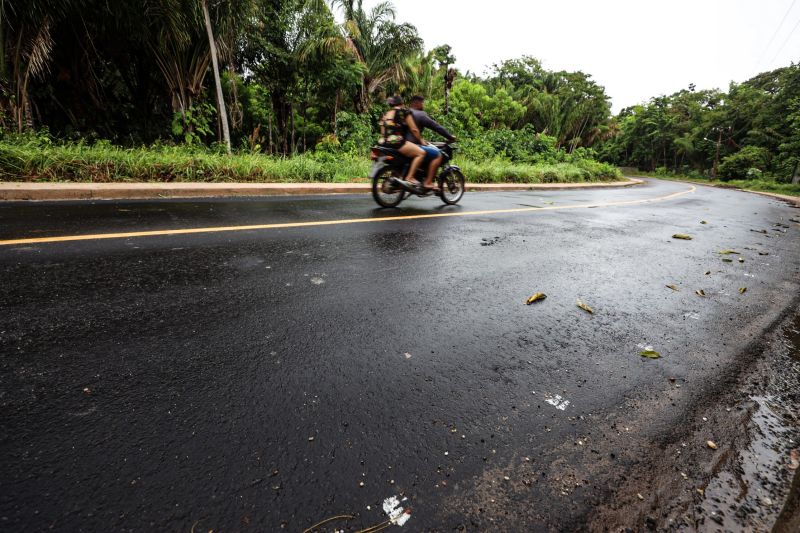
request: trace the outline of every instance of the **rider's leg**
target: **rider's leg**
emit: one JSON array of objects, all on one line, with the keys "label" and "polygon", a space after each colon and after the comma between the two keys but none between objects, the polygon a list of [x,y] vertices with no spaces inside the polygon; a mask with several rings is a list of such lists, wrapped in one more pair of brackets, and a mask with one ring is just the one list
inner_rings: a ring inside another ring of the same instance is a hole
[{"label": "rider's leg", "polygon": [[441,151],[433,145],[429,144],[421,147],[426,152],[426,159],[428,162],[427,177],[423,185],[429,188],[432,186],[433,179],[436,175],[436,171],[441,163]]},{"label": "rider's leg", "polygon": [[430,160],[427,177],[423,185],[429,188],[434,186],[434,180],[436,176],[438,169],[441,164],[443,159],[440,153],[436,158],[431,161]]},{"label": "rider's leg", "polygon": [[413,185],[419,185],[419,182],[414,177],[425,157],[425,152],[417,145],[411,142],[406,142],[403,146],[399,148],[400,153],[407,157],[412,159],[408,174],[405,179]]}]

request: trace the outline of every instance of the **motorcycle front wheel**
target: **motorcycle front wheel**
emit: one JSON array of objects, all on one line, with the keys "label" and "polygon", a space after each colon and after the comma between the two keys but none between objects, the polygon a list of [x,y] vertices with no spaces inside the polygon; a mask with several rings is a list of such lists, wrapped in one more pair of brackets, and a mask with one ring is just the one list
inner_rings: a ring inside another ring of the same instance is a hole
[{"label": "motorcycle front wheel", "polygon": [[395,207],[401,203],[405,196],[405,190],[401,187],[394,184],[393,180],[400,177],[396,170],[386,167],[373,178],[372,185],[372,194],[374,199],[381,207],[390,208]]},{"label": "motorcycle front wheel", "polygon": [[454,205],[458,203],[464,195],[465,189],[465,178],[463,174],[459,169],[453,168],[448,168],[439,176],[439,183],[441,190],[441,198],[444,203],[450,205]]}]

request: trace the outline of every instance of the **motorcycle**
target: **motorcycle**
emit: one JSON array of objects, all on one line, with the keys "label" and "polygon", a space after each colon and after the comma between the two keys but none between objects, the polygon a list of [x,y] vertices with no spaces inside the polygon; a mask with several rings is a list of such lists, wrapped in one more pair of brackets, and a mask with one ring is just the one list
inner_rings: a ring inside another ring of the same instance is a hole
[{"label": "motorcycle", "polygon": [[[407,173],[411,160],[396,150],[380,146],[373,146],[371,158],[374,162],[370,174],[373,198],[380,206],[388,208],[396,207],[406,198],[412,195],[424,197],[436,194],[446,205],[456,205],[461,199],[465,191],[465,178],[459,167],[451,163],[455,147],[450,143],[430,143],[439,149],[443,158],[436,180],[441,192],[435,192],[415,187],[403,179]],[[424,164],[419,168],[415,177],[420,182],[424,181],[428,166]]]}]

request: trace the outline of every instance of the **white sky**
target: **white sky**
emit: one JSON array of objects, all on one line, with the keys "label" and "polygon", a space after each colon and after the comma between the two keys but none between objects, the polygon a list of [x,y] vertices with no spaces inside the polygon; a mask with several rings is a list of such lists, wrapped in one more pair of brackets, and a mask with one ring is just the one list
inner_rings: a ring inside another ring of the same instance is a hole
[{"label": "white sky", "polygon": [[[444,43],[452,45],[459,70],[484,74],[491,65],[502,60],[528,55],[538,57],[549,70],[581,70],[592,75],[611,97],[614,112],[658,95],[673,93],[694,83],[698,89],[727,88],[731,81],[742,82],[763,71],[800,62],[800,0],[537,0],[525,1],[503,0],[394,0],[399,22],[411,22],[417,27],[428,49]],[[364,0],[364,8],[371,8],[379,0]]]}]

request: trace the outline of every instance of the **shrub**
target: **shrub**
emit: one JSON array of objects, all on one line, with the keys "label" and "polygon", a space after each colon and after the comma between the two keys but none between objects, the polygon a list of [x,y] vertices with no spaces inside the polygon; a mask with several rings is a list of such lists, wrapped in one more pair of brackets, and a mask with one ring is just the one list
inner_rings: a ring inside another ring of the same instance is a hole
[{"label": "shrub", "polygon": [[738,152],[724,158],[719,167],[719,177],[724,181],[747,178],[749,170],[754,169],[763,172],[767,166],[769,158],[769,153],[767,149],[761,147],[751,146],[745,146]]}]

